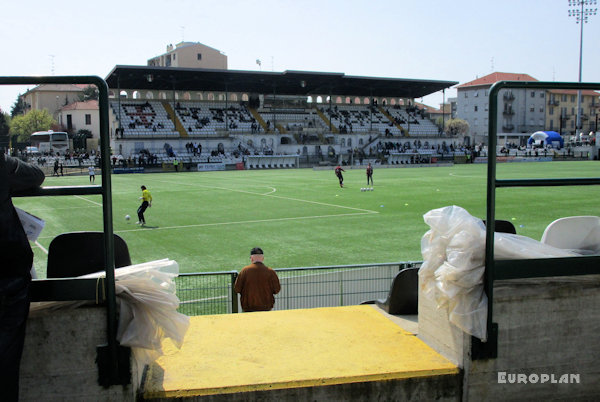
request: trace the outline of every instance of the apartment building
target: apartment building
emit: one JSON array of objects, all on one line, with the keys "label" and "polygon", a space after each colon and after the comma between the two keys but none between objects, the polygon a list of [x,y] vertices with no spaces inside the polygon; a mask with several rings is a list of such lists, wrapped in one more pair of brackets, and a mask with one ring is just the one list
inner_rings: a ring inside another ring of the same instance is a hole
[{"label": "apartment building", "polygon": [[227,70],[227,56],[222,52],[198,42],[181,42],[174,46],[171,44],[167,45],[166,53],[159,55],[148,60],[147,65],[150,66],[171,67],[194,68],[217,69]]}]

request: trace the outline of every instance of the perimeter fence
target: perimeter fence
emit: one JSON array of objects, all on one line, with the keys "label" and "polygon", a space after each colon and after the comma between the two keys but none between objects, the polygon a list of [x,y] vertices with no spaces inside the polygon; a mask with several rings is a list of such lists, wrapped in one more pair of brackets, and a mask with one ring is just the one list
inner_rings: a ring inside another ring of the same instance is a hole
[{"label": "perimeter fence", "polygon": [[[386,299],[394,276],[402,269],[422,266],[420,261],[392,263],[290,268],[275,269],[280,279],[281,291],[275,297],[275,310],[279,310],[356,305],[368,300]],[[234,313],[241,312],[238,295],[232,290],[238,275],[238,271],[224,271],[222,272],[190,273],[180,274],[176,281],[177,293],[181,303],[178,311],[189,316]]]}]

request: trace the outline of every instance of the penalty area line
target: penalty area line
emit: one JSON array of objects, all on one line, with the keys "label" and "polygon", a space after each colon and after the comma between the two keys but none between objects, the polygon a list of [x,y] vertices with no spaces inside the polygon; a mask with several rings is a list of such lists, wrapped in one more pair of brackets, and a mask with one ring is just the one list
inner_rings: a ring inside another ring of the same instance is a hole
[{"label": "penalty area line", "polygon": [[[181,229],[199,227],[222,226],[228,225],[249,224],[255,223],[276,222],[295,220],[303,220],[324,218],[328,218],[348,216],[353,216],[377,214],[380,212],[372,211],[368,212],[363,212],[340,214],[322,215],[314,216],[296,217],[278,218],[255,220],[210,223],[186,225],[173,226],[152,228],[152,230],[160,230]],[[149,229],[137,228],[135,229],[115,230],[114,233],[119,233],[144,231]]]},{"label": "penalty area line", "polygon": [[44,254],[48,255],[48,250],[46,249],[36,240],[34,243],[37,247],[41,249]]},{"label": "penalty area line", "polygon": [[98,206],[102,206],[102,204],[85,198],[78,195],[74,195],[75,198],[78,198],[93,204]]},{"label": "penalty area line", "polygon": [[371,213],[378,213],[377,211],[347,206],[315,201],[296,198],[276,195],[271,194],[277,190],[273,187],[269,186],[264,186],[273,190],[267,193],[258,193],[244,190],[227,188],[216,186],[212,186],[188,183],[168,182],[164,183],[186,185],[196,187],[209,188],[241,193],[246,194],[259,196],[263,196],[287,200],[318,205],[327,206],[337,208],[359,211]]}]

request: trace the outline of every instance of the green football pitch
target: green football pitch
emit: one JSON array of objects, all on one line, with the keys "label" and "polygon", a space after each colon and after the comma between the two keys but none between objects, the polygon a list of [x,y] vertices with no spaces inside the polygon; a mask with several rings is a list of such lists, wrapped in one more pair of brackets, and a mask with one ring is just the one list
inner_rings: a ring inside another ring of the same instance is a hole
[{"label": "green football pitch", "polygon": [[[249,262],[249,249],[258,245],[265,250],[266,264],[274,268],[378,263],[421,260],[420,239],[428,229],[422,216],[431,209],[452,205],[462,206],[474,216],[485,218],[487,164],[435,167],[374,168],[374,191],[361,192],[361,187],[366,187],[365,169],[348,169],[344,174],[344,188],[340,188],[332,170],[299,169],[112,175],[112,192],[114,229],[128,244],[133,264],[169,257],[178,262],[182,272],[238,270]],[[539,240],[546,225],[559,217],[577,215],[597,215],[599,192],[596,186],[563,187],[501,188],[497,190],[496,217],[513,221],[518,233]],[[101,196],[58,196],[13,199],[17,206],[45,220],[46,225],[34,248],[36,269],[40,277],[45,277],[47,250],[51,240],[58,234],[71,231],[102,231]],[[598,177],[599,162],[579,162],[515,163],[498,165],[498,178]],[[136,210],[139,205],[140,185],[146,185],[155,200],[146,213],[147,227],[136,226]],[[88,176],[65,176],[57,178],[47,177],[44,186],[88,184]]]}]

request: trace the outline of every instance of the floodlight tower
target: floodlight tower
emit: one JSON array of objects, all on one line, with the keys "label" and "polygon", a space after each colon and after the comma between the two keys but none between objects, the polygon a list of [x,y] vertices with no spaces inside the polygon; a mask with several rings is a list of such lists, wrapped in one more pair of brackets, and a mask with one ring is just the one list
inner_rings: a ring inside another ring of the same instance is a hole
[{"label": "floodlight tower", "polygon": [[[582,57],[583,29],[584,23],[587,23],[590,17],[596,14],[598,8],[591,8],[597,4],[597,0],[568,0],[569,8],[568,13],[569,17],[575,17],[577,24],[580,24],[580,42],[579,65],[579,77],[578,81],[582,83]],[[581,118],[581,90],[578,90],[577,111],[576,130],[581,129],[582,125]],[[589,8],[583,8],[587,5]]]}]

